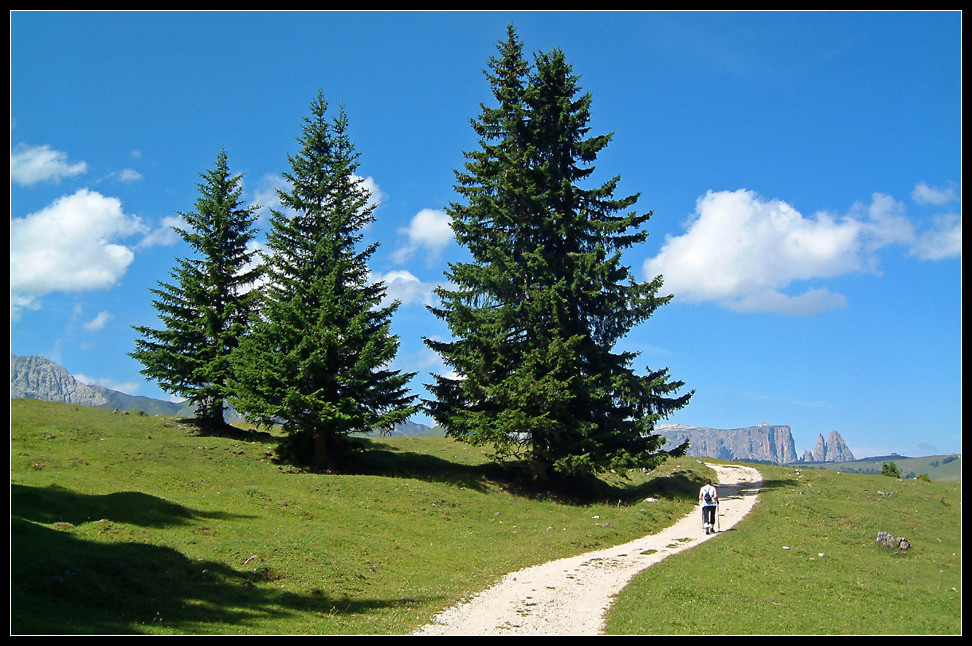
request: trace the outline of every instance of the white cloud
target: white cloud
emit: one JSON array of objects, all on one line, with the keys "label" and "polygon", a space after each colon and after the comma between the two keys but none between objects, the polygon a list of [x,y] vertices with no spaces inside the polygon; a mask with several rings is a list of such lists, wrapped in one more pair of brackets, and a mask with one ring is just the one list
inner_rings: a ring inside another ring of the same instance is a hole
[{"label": "white cloud", "polygon": [[137,217],[124,214],[119,200],[82,188],[74,194],[62,197],[47,207],[23,218],[11,218],[10,229],[10,285],[12,300],[15,294],[22,306],[34,306],[34,299],[53,291],[83,291],[112,287],[126,271],[134,258],[133,250],[117,241],[124,237],[145,232],[145,228]]},{"label": "white cloud", "polygon": [[924,260],[943,260],[962,256],[962,228],[961,215],[953,214],[947,214],[935,217],[935,227],[930,231],[922,233],[912,246],[912,254]]},{"label": "white cloud", "polygon": [[25,144],[20,144],[10,152],[10,171],[11,181],[26,186],[49,180],[57,181],[62,177],[67,177],[85,173],[88,168],[84,162],[68,163],[66,153],[51,149],[48,145],[34,146],[29,146]]},{"label": "white cloud", "polygon": [[876,271],[878,259],[874,252],[890,244],[914,244],[917,239],[912,224],[903,214],[903,206],[886,195],[875,194],[870,204],[856,203],[847,216],[838,217],[822,212],[811,218],[805,217],[788,204],[779,200],[764,200],[751,190],[707,192],[697,201],[696,211],[684,235],[668,238],[659,254],[645,262],[644,271],[648,278],[663,274],[666,292],[690,302],[711,301],[734,310],[808,314],[845,305],[844,297],[821,287],[810,287],[796,297],[782,291],[797,283],[825,279],[861,271]]},{"label": "white cloud", "polygon": [[920,182],[915,188],[912,193],[912,199],[919,204],[930,204],[939,206],[953,202],[957,199],[954,187],[950,186],[946,188],[931,187],[924,182]]},{"label": "white cloud", "polygon": [[435,297],[433,291],[437,285],[424,282],[407,270],[394,270],[384,274],[372,272],[371,277],[371,283],[384,282],[386,289],[386,295],[382,304],[386,305],[396,300],[400,301],[404,305],[418,303],[426,305],[433,304]]},{"label": "white cloud", "polygon": [[267,219],[271,210],[279,210],[282,208],[277,190],[285,192],[289,191],[291,187],[290,183],[282,176],[267,174],[262,179],[259,186],[254,192],[253,202],[259,207],[257,211],[261,219]]},{"label": "white cloud", "polygon": [[142,180],[142,175],[137,171],[130,168],[126,168],[113,174],[114,177],[123,182],[132,182]]},{"label": "white cloud", "polygon": [[108,311],[101,311],[95,318],[90,321],[83,324],[84,329],[91,332],[97,331],[103,328],[110,320],[114,318]]},{"label": "white cloud", "polygon": [[163,217],[159,226],[149,231],[141,241],[137,245],[139,249],[142,249],[155,246],[170,246],[183,239],[172,227],[185,228],[187,225],[184,219],[178,215]]},{"label": "white cloud", "polygon": [[435,262],[442,250],[454,240],[450,217],[444,211],[431,209],[422,209],[413,217],[408,226],[399,229],[399,233],[407,236],[407,242],[395,252],[393,256],[396,262],[405,262],[420,250],[426,251],[428,262]]},{"label": "white cloud", "polygon": [[75,374],[74,377],[77,381],[89,385],[99,386],[132,395],[137,394],[141,385],[139,382],[121,382],[110,379],[89,377],[83,374]]},{"label": "white cloud", "polygon": [[372,206],[376,208],[386,199],[386,196],[372,177],[360,177],[354,176],[354,178],[361,181],[363,187],[368,191],[370,196],[368,202],[369,206]]},{"label": "white cloud", "polygon": [[[961,213],[950,212],[934,216],[932,229],[919,234],[913,244],[911,251],[913,255],[925,260],[943,260],[961,256]],[[912,197],[915,202],[922,205],[943,206],[960,201],[954,186],[950,183],[946,188],[932,187],[921,181],[914,189]]]},{"label": "white cloud", "polygon": [[[257,211],[259,218],[264,219],[269,217],[270,210],[289,212],[281,204],[278,191],[286,193],[293,189],[291,184],[284,176],[269,174],[265,174],[260,182],[258,188],[254,189],[253,203],[259,207]],[[369,192],[368,205],[377,208],[386,197],[372,177],[365,177],[351,176],[361,182],[361,186]]]}]

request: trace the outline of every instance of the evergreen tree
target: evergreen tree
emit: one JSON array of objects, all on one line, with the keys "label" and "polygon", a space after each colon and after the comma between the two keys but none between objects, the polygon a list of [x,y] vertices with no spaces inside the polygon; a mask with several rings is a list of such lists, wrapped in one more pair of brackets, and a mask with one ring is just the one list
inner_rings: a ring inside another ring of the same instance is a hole
[{"label": "evergreen tree", "polygon": [[540,477],[567,476],[658,464],[667,455],[680,455],[686,446],[663,452],[663,439],[653,433],[655,423],[686,404],[693,393],[675,395],[685,384],[670,380],[667,368],[636,375],[631,366],[637,354],[612,351],[617,342],[672,297],[657,296],[663,279],[637,283],[621,259],[624,250],[647,239],[643,226],[652,214],[629,212],[639,195],[615,198],[618,176],[594,188],[583,188],[593,173],[593,162],[612,136],[589,136],[591,95],[581,93],[575,76],[560,50],[537,55],[532,67],[525,62],[515,30],[510,26],[507,40],[499,44],[500,58],[490,58],[487,74],[498,106],[486,107],[472,124],[480,139],[480,149],[466,153],[465,172],[457,172],[457,192],[467,200],[447,207],[458,242],[469,249],[471,261],[451,264],[447,276],[452,287],[437,290],[443,304],[430,309],[450,327],[453,341],[425,340],[455,372],[452,376],[436,376],[428,409],[450,436],[479,445],[492,444],[498,457],[523,457],[532,463]]},{"label": "evergreen tree", "polygon": [[291,169],[285,176],[292,186],[288,192],[278,191],[284,210],[272,210],[265,260],[266,281],[260,316],[253,321],[253,334],[242,344],[236,357],[240,375],[233,405],[253,421],[265,425],[280,423],[288,436],[289,458],[318,468],[332,470],[338,467],[350,433],[389,428],[409,418],[416,409],[405,387],[413,375],[389,368],[398,350],[398,339],[390,333],[390,320],[399,303],[381,306],[386,291],[383,283],[369,283],[367,262],[377,245],[372,244],[359,251],[360,230],[374,218],[369,193],[356,173],[358,156],[347,134],[347,118],[343,110],[332,120],[327,117],[327,103],[319,92],[302,127],[299,153],[289,157]]},{"label": "evergreen tree", "polygon": [[254,208],[242,206],[241,197],[241,175],[230,176],[225,150],[218,153],[214,169],[202,174],[194,212],[180,213],[186,228],[173,227],[196,254],[179,260],[171,273],[174,283],[159,282],[159,287],[149,290],[157,296],[153,303],[164,326],[161,330],[138,325],[133,328],[143,337],[136,340],[136,350],[129,355],[143,363],[141,373],[157,381],[165,391],[187,398],[194,405],[196,418],[210,428],[222,427],[231,371],[230,355],[245,332],[256,294],[249,290],[260,272],[253,264],[255,252],[248,247],[253,238]]}]

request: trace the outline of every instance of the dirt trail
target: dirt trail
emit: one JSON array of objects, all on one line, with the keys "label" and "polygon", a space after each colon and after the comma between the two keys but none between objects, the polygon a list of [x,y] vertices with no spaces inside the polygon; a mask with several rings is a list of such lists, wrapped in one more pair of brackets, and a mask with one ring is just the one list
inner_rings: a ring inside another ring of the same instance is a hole
[{"label": "dirt trail", "polygon": [[[614,598],[638,572],[668,557],[719,535],[703,533],[700,511],[696,508],[681,520],[656,534],[646,536],[625,544],[535,566],[509,574],[497,584],[458,606],[445,610],[414,634],[423,635],[595,635],[603,633],[604,616]],[[721,532],[725,532],[741,520],[755,504],[761,483],[761,475],[754,469],[742,466],[709,464],[717,473],[720,501],[718,517]]]}]

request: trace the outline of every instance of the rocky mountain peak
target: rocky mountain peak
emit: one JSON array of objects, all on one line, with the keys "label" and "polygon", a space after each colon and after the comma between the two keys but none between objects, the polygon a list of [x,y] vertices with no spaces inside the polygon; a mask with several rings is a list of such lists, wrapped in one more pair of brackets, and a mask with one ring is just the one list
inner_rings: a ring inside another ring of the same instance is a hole
[{"label": "rocky mountain peak", "polygon": [[688,455],[696,457],[708,457],[732,460],[746,460],[784,464],[803,462],[836,462],[851,461],[855,458],[838,431],[832,431],[827,440],[819,434],[814,450],[806,450],[798,458],[789,426],[762,423],[755,426],[735,429],[719,429],[673,424],[658,425],[655,430],[666,438],[668,446],[676,446],[689,439]]},{"label": "rocky mountain peak", "polygon": [[28,398],[53,401],[60,401],[80,405],[99,407],[108,404],[108,399],[99,390],[76,380],[66,369],[43,357],[37,356],[19,357],[11,353],[10,370],[10,398]]}]

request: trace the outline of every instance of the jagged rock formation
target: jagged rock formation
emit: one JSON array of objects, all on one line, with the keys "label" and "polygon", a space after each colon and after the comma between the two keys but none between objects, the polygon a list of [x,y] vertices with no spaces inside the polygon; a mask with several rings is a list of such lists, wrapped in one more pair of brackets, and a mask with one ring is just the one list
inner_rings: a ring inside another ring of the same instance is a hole
[{"label": "jagged rock formation", "polygon": [[837,431],[835,429],[829,433],[825,446],[824,462],[843,462],[855,460],[855,457],[843,439]]},{"label": "jagged rock formation", "polygon": [[854,455],[838,432],[835,430],[830,432],[825,442],[823,435],[819,434],[814,448],[812,452],[805,452],[802,461],[807,462],[843,462],[856,460]]},{"label": "jagged rock formation", "polygon": [[667,439],[667,446],[672,447],[677,446],[688,439],[689,443],[688,456],[780,463],[797,463],[797,456],[789,426],[768,425],[764,423],[756,426],[729,430],[667,424],[657,426],[655,430]]},{"label": "jagged rock formation", "polygon": [[97,389],[77,381],[66,369],[42,357],[36,356],[20,357],[10,354],[10,398],[28,398],[49,401],[55,401],[95,407],[102,407],[109,403],[107,397]]},{"label": "jagged rock formation", "polygon": [[819,434],[815,446],[812,452],[812,461],[817,462],[824,462],[826,458],[826,444],[822,435],[823,434]]},{"label": "jagged rock formation", "polygon": [[19,356],[10,354],[10,397],[34,399],[121,410],[140,410],[152,414],[177,415],[192,415],[191,409],[187,409],[185,403],[175,403],[147,397],[131,395],[96,385],[88,385],[76,380],[65,368],[41,356]]},{"label": "jagged rock formation", "polygon": [[831,431],[826,442],[820,434],[813,451],[805,450],[801,457],[797,457],[791,432],[789,426],[761,424],[756,426],[736,429],[719,429],[670,424],[657,425],[655,430],[666,438],[668,447],[678,446],[687,439],[690,443],[687,455],[697,457],[708,457],[731,460],[740,460],[786,464],[800,462],[839,462],[854,461],[855,457],[837,431]]},{"label": "jagged rock formation", "polygon": [[[191,417],[194,413],[192,406],[185,402],[173,402],[142,396],[131,395],[96,385],[89,385],[78,381],[63,367],[41,356],[18,356],[10,353],[10,397],[59,402],[102,408],[122,410],[139,410],[151,414]],[[405,422],[393,430],[392,435],[416,435],[430,432],[429,428],[423,425]],[[242,415],[229,407],[223,416],[227,423],[234,424],[244,421]]]}]

